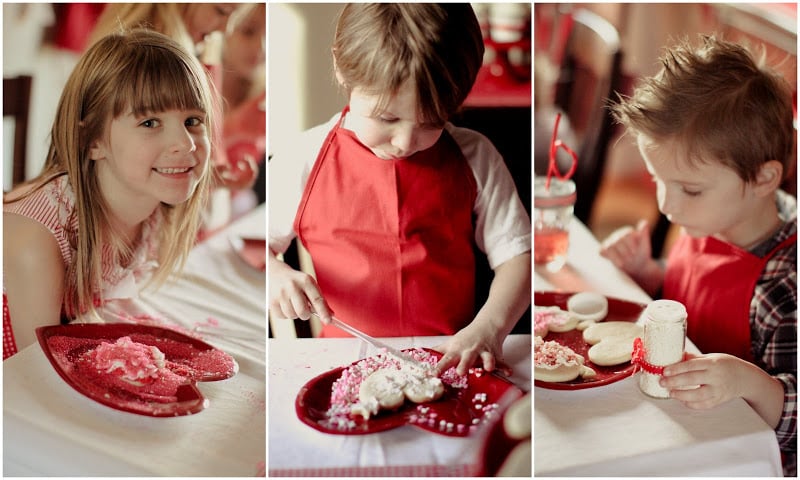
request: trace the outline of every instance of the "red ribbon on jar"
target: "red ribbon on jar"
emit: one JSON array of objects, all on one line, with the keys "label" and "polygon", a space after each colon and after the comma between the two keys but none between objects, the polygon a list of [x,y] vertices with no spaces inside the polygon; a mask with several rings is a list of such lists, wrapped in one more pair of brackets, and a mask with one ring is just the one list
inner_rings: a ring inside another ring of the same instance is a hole
[{"label": "red ribbon on jar", "polygon": [[631,363],[635,366],[634,373],[640,369],[646,372],[656,375],[663,375],[664,366],[657,366],[650,363],[645,360],[646,352],[641,338],[638,337],[633,340],[633,349]]}]

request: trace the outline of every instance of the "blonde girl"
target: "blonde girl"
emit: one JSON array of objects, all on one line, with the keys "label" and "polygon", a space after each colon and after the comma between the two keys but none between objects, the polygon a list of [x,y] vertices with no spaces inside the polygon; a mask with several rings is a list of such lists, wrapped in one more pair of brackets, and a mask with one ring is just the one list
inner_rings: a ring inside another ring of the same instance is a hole
[{"label": "blonde girl", "polygon": [[[90,45],[99,38],[122,29],[149,28],[169,36],[199,57],[203,65],[209,70],[217,90],[223,92],[222,58],[224,34],[232,32],[235,26],[259,4],[247,3],[109,3],[98,19],[89,41]],[[230,192],[250,189],[256,180],[258,166],[253,158],[229,158],[221,144],[215,146],[212,152],[216,184],[227,189],[215,189],[205,213],[203,229],[211,231],[230,220]]]},{"label": "blonde girl", "polygon": [[194,243],[209,185],[209,156],[213,126],[213,98],[208,75],[196,58],[169,37],[145,29],[110,35],[98,41],[81,58],[64,88],[51,132],[52,142],[42,174],[4,196],[3,230],[4,308],[4,358],[35,341],[35,327],[69,321],[86,314],[97,314],[110,301],[134,297],[140,288],[152,280],[156,286],[181,267]]}]

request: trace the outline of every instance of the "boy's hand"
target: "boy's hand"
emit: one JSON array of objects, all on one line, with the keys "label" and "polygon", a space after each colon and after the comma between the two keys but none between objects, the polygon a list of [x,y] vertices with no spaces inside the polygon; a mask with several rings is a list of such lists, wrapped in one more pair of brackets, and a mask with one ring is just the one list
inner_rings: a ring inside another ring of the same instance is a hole
[{"label": "boy's hand", "polygon": [[[680,401],[690,408],[697,409],[707,409],[726,402],[733,398],[742,397],[746,386],[742,384],[747,378],[746,361],[731,355],[715,353],[716,354],[698,355],[687,354],[688,359],[679,363],[665,367],[664,375],[660,381],[661,386],[670,390],[670,397]],[[690,388],[685,390],[681,388]]]},{"label": "boy's hand", "polygon": [[269,267],[270,283],[270,314],[277,318],[293,319],[298,318],[308,321],[312,312],[316,312],[324,323],[328,323],[332,314],[319,289],[315,280],[312,276],[300,271],[295,270],[271,255]]},{"label": "boy's hand", "polygon": [[630,274],[644,270],[646,265],[651,259],[650,228],[647,220],[640,220],[635,229],[629,226],[618,229],[602,242],[600,254],[610,260],[619,268]]},{"label": "boy's hand", "polygon": [[499,370],[506,375],[511,375],[512,369],[502,361],[502,349],[503,337],[498,338],[497,332],[474,321],[434,349],[443,352],[443,356],[436,366],[436,370],[439,375],[454,365],[458,374],[463,375],[480,360],[482,362],[481,367],[488,372]]},{"label": "boy's hand", "polygon": [[635,229],[629,226],[617,230],[601,243],[600,255],[608,259],[616,266],[632,277],[644,290],[652,296],[662,287],[664,271],[658,262],[651,258],[652,253],[649,222],[643,219],[639,221]]},{"label": "boy's hand", "polygon": [[737,397],[743,398],[772,428],[776,428],[781,419],[784,406],[784,389],[782,383],[757,366],[740,358],[726,354],[714,353],[703,355],[687,355],[688,360],[665,367],[663,377],[660,382],[661,387],[670,389],[670,397],[680,401],[689,408],[698,409],[705,409],[714,407]]}]

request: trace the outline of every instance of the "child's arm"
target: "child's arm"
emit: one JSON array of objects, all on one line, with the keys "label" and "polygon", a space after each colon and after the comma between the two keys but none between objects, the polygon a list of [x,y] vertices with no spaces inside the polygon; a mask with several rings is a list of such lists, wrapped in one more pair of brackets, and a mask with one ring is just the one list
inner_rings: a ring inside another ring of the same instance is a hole
[{"label": "child's arm", "polygon": [[509,370],[503,362],[502,347],[504,340],[530,304],[531,298],[531,253],[527,252],[514,257],[500,265],[496,269],[487,300],[471,323],[457,333],[436,349],[444,354],[436,368],[441,372],[452,366],[457,365],[457,373],[464,374],[480,357],[484,369],[491,371],[497,368]]},{"label": "child's arm", "polygon": [[624,227],[614,232],[602,243],[600,253],[633,278],[641,288],[645,290],[650,296],[655,296],[662,286],[664,279],[664,268],[661,263],[651,257],[652,255],[649,224],[646,220],[641,220],[635,229],[631,227]]},{"label": "child's arm", "polygon": [[52,234],[40,224],[28,218],[14,214],[3,214],[3,259],[4,285],[7,295],[9,312],[14,336],[18,351],[36,342],[35,329],[40,326],[59,324],[63,300],[63,290],[65,274],[61,255],[56,241]]},{"label": "child's arm", "polygon": [[298,318],[308,321],[312,312],[316,312],[324,323],[328,323],[332,314],[319,289],[315,280],[311,275],[294,269],[279,259],[273,249],[269,247],[268,252],[269,257],[268,262],[270,296],[269,300],[270,314],[277,318],[293,319]]},{"label": "child's arm", "polygon": [[[741,397],[773,428],[777,427],[782,417],[784,405],[784,389],[782,383],[757,366],[737,357],[725,354],[710,354],[698,356],[693,356],[688,360],[665,368],[661,386],[671,389],[670,396],[682,402],[688,407],[698,409],[710,408],[736,397]],[[681,390],[682,387],[692,387],[701,384],[699,388]]]}]

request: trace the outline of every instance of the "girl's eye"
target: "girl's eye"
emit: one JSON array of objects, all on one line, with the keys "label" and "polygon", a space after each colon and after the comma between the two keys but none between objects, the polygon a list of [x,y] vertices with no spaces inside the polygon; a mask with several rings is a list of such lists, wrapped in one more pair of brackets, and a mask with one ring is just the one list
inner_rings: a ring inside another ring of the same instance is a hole
[{"label": "girl's eye", "polygon": [[232,12],[232,10],[228,8],[225,8],[218,6],[215,9],[217,14],[222,17],[226,17],[229,16]]},{"label": "girl's eye", "polygon": [[700,191],[689,190],[685,188],[684,187],[683,192],[687,195],[693,197],[699,196],[702,192]]},{"label": "girl's eye", "polygon": [[394,117],[384,117],[382,116],[378,118],[383,123],[389,123],[387,124],[395,123],[398,119]]},{"label": "girl's eye", "polygon": [[140,123],[141,126],[148,128],[155,128],[160,125],[160,121],[156,119],[147,119]]},{"label": "girl's eye", "polygon": [[199,117],[190,117],[185,120],[185,126],[190,127],[195,127],[199,126],[203,124],[203,120]]}]

